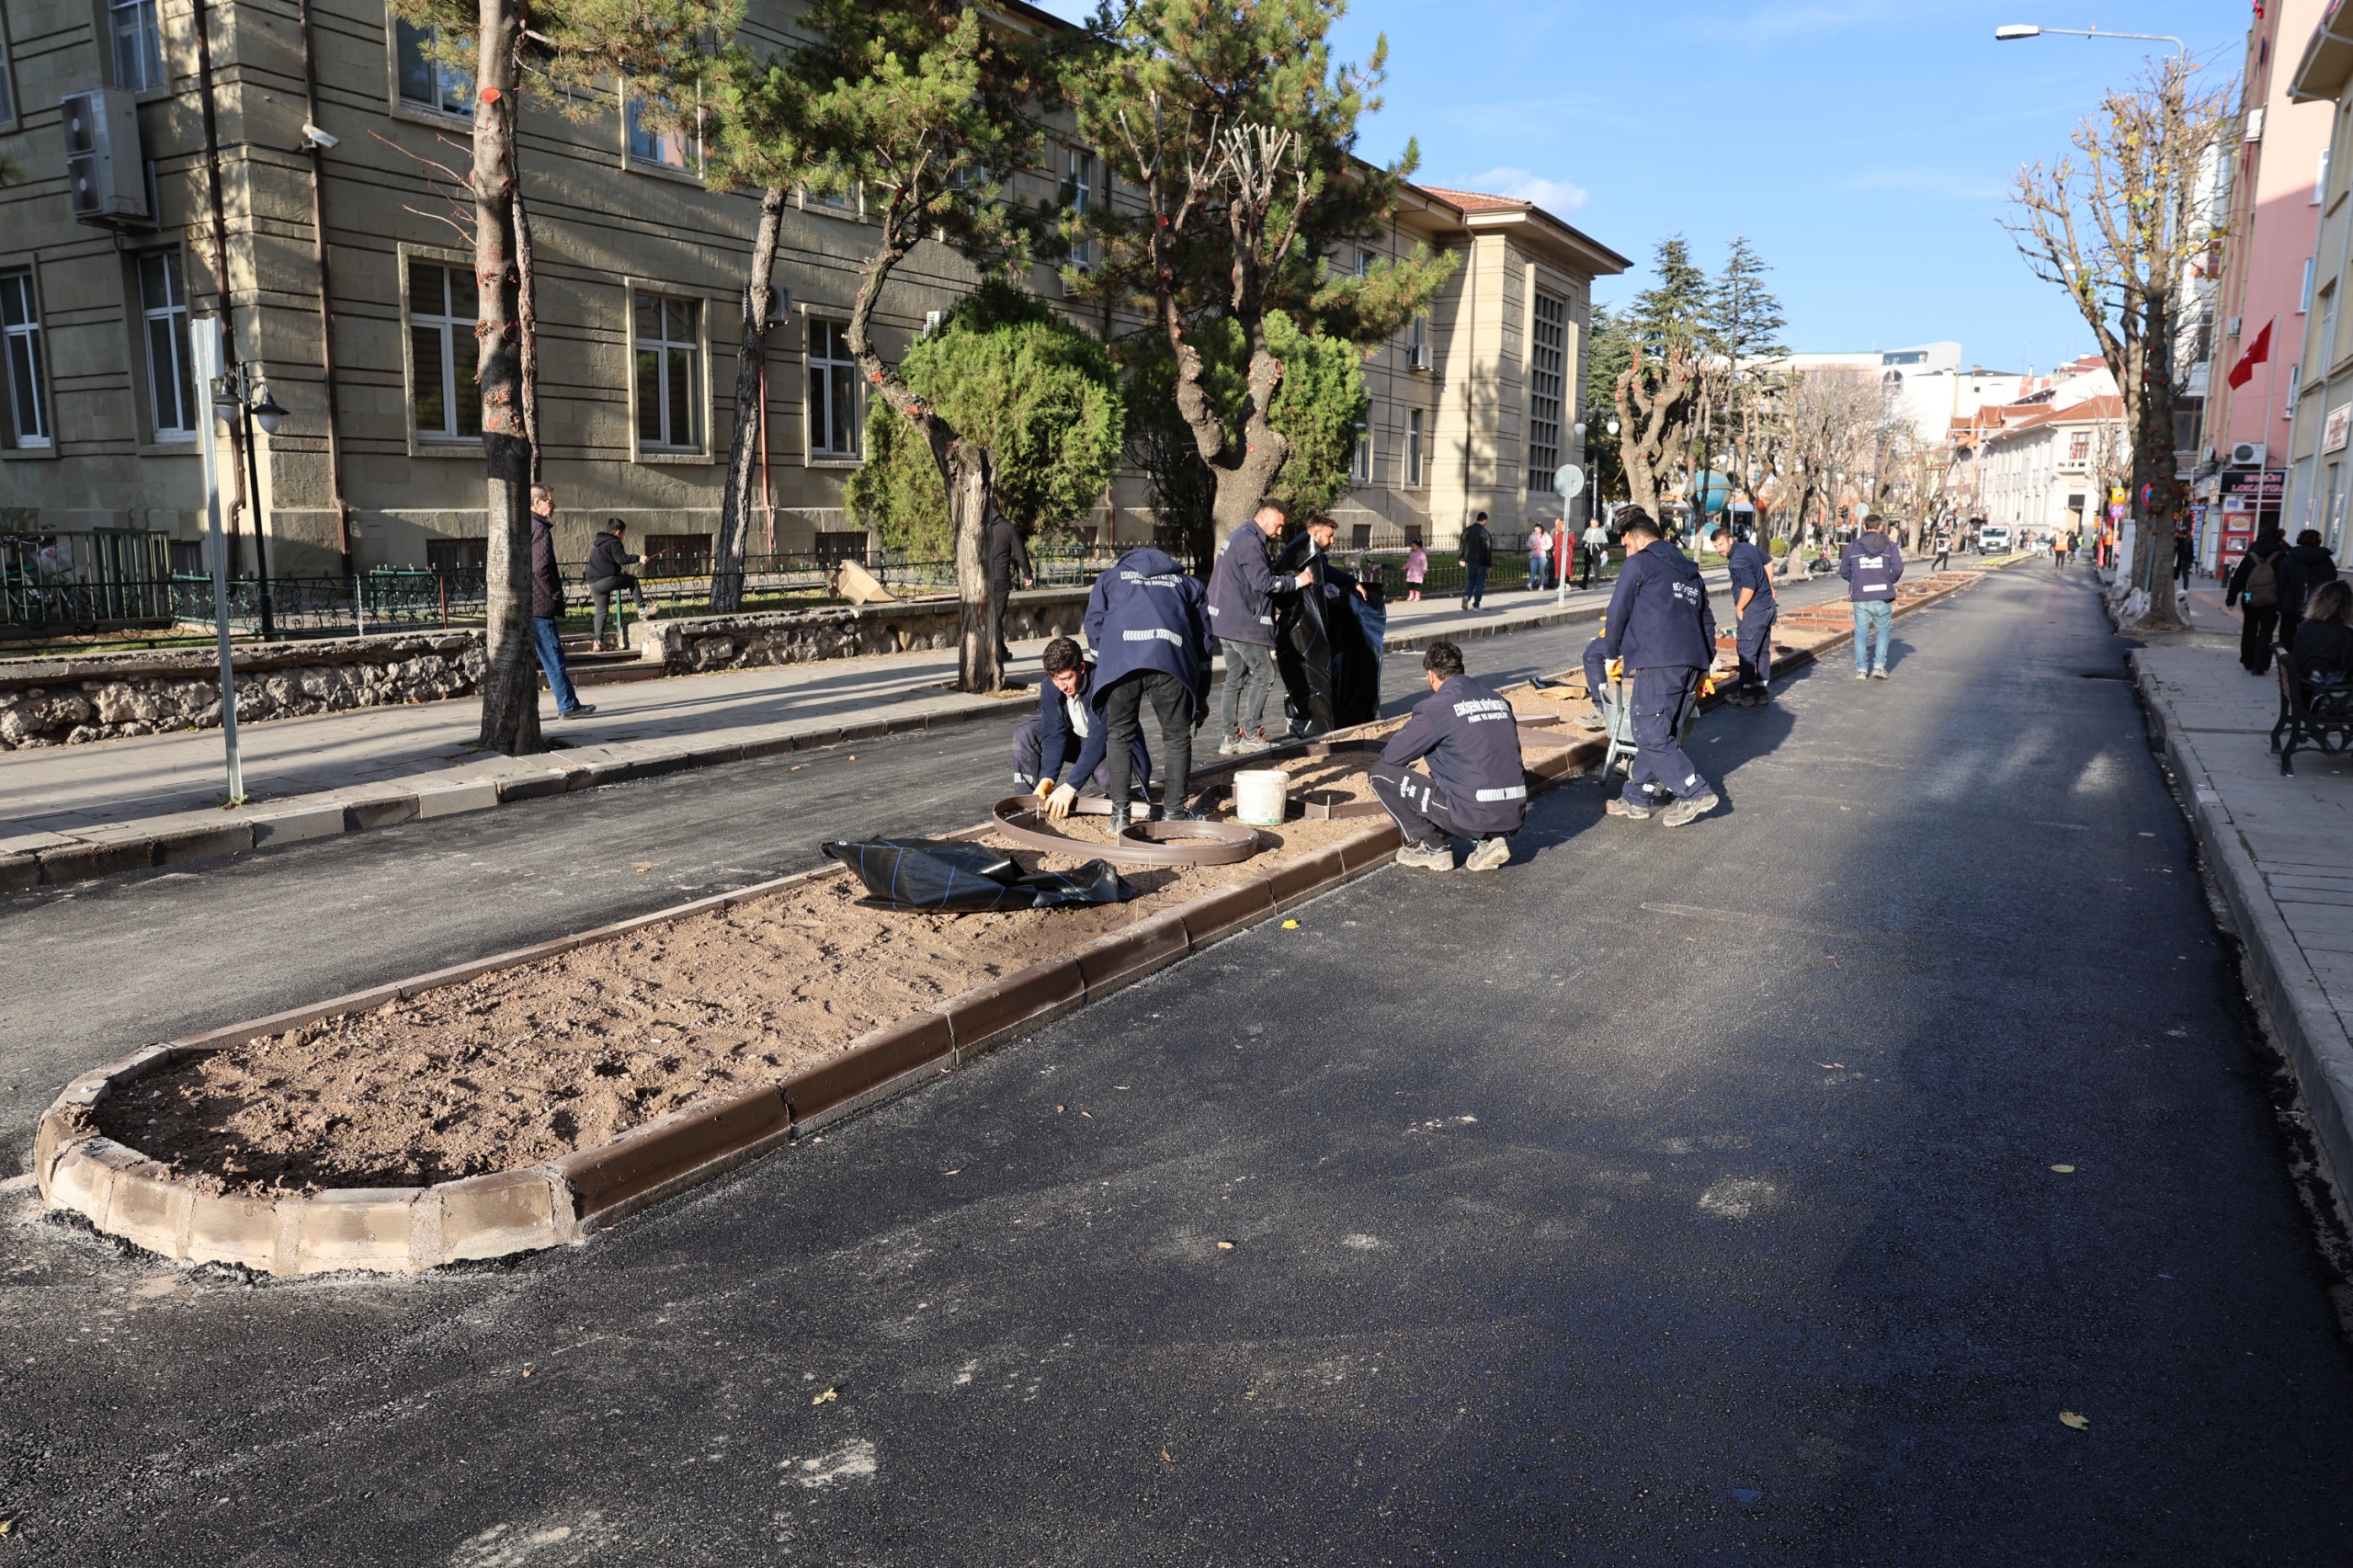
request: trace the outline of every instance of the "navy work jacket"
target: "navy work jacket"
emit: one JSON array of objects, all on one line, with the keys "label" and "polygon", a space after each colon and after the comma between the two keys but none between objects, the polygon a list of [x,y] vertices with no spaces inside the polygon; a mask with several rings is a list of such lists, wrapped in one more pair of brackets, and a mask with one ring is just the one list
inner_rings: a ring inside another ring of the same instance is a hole
[{"label": "navy work jacket", "polygon": [[1212,567],[1206,602],[1212,631],[1219,639],[1272,648],[1278,641],[1273,599],[1296,590],[1295,580],[1277,574],[1268,561],[1268,539],[1255,522],[1245,522],[1228,536]]},{"label": "navy work jacket", "polygon": [[1696,565],[1663,539],[1630,555],[1620,573],[1607,619],[1604,637],[1608,656],[1620,659],[1627,671],[1666,666],[1708,667],[1715,653],[1715,624],[1705,584]]},{"label": "navy work jacket", "polygon": [[1097,653],[1097,668],[1089,701],[1094,710],[1102,711],[1109,687],[1137,671],[1156,670],[1172,676],[1192,692],[1195,717],[1206,711],[1213,648],[1201,584],[1163,551],[1143,546],[1123,555],[1114,566],[1098,576],[1091,591],[1084,623],[1087,642]]},{"label": "navy work jacket", "polygon": [[1849,582],[1850,600],[1894,600],[1897,584],[1905,567],[1899,549],[1886,534],[1874,530],[1864,533],[1847,546],[1840,562],[1840,575]]},{"label": "navy work jacket", "polygon": [[1740,619],[1750,621],[1775,613],[1776,607],[1769,556],[1754,543],[1744,540],[1733,544],[1727,561],[1735,606],[1742,588],[1753,589],[1754,596]]},{"label": "navy work jacket", "polygon": [[1405,725],[1392,736],[1380,756],[1382,764],[1400,767],[1426,757],[1431,778],[1444,795],[1456,825],[1466,834],[1490,835],[1517,832],[1525,818],[1528,796],[1517,718],[1507,699],[1464,675],[1456,675],[1415,707]]}]

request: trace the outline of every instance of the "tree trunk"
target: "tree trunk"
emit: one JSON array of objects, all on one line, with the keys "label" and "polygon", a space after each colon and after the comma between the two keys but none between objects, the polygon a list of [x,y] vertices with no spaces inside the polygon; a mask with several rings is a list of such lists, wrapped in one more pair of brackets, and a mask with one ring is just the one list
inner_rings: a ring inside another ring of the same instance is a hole
[{"label": "tree trunk", "polygon": [[768,187],[763,194],[753,256],[745,290],[728,468],[714,552],[710,606],[714,613],[733,613],[741,606],[754,473],[767,412],[763,396],[767,334],[772,329],[777,293],[771,279],[787,193],[783,187]]},{"label": "tree trunk", "polygon": [[2173,322],[2170,300],[2156,294],[2147,300],[2143,346],[2141,416],[2136,441],[2136,467],[2142,452],[2148,453],[2144,472],[2149,498],[2142,556],[2135,561],[2135,576],[2146,597],[2147,608],[2139,624],[2148,629],[2177,629],[2181,626],[2173,566],[2179,487],[2177,483],[2174,426]]},{"label": "tree trunk", "polygon": [[519,165],[510,151],[510,165],[516,174],[513,191],[519,355],[519,406],[523,433],[529,445],[529,480],[533,484],[542,482],[542,456],[536,395],[538,377],[536,273],[531,228],[526,205],[519,185]]},{"label": "tree trunk", "polygon": [[960,602],[959,689],[970,692],[988,693],[1002,687],[1004,672],[990,625],[992,589],[983,555],[988,523],[993,464],[985,448],[960,437],[949,444],[946,477]]},{"label": "tree trunk", "polygon": [[514,756],[542,750],[531,633],[530,511],[531,444],[523,424],[519,280],[515,264],[514,200],[515,47],[525,20],[519,0],[479,0],[480,32],[472,170],[475,219],[475,268],[479,303],[477,371],[488,472],[485,506],[489,550],[487,597],[487,666],[484,672],[481,742],[485,747]]}]

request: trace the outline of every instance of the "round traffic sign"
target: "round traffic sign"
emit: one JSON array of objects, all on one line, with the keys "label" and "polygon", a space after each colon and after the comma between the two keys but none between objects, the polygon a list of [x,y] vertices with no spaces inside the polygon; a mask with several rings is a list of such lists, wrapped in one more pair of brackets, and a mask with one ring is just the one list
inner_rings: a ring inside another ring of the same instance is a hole
[{"label": "round traffic sign", "polygon": [[1585,475],[1578,464],[1563,464],[1553,475],[1555,490],[1563,499],[1573,499],[1581,494],[1585,486]]}]

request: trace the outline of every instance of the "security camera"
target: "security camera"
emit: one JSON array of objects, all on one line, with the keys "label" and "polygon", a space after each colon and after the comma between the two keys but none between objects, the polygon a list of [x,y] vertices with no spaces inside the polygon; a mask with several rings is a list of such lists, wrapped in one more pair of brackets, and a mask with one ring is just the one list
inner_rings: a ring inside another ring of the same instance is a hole
[{"label": "security camera", "polygon": [[324,149],[332,149],[339,144],[339,138],[306,121],[302,127],[302,132],[306,144]]}]

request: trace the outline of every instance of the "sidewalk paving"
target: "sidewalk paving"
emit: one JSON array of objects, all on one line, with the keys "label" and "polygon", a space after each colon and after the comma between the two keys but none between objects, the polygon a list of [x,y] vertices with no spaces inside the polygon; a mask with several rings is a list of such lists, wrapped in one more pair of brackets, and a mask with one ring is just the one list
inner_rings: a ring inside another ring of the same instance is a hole
[{"label": "sidewalk paving", "polygon": [[2238,618],[2222,608],[2219,589],[2200,585],[2188,598],[2191,630],[2134,651],[2133,662],[2143,699],[2160,729],[2193,825],[2245,947],[2247,979],[2297,1073],[2320,1144],[2338,1183],[2353,1178],[2353,759],[2299,750],[2292,775],[2282,775],[2268,740],[2279,709],[2276,676],[2250,676],[2237,662]]},{"label": "sidewalk paving", "polygon": [[[546,722],[547,733],[565,749],[517,759],[482,752],[475,744],[481,709],[475,698],[244,724],[239,731],[247,803],[226,810],[222,737],[213,729],[9,753],[0,758],[0,892],[460,812],[626,778],[964,722],[1021,708],[1031,699],[949,692],[958,657],[952,649],[727,671],[590,688],[597,713],[576,722]],[[1481,638],[1592,615],[1608,592],[1599,585],[1556,603],[1552,593],[1495,592],[1482,610],[1465,614],[1452,599],[1392,604],[1388,647],[1402,653],[1440,636]],[[1034,684],[1042,639],[1015,644],[1016,666]]]}]

